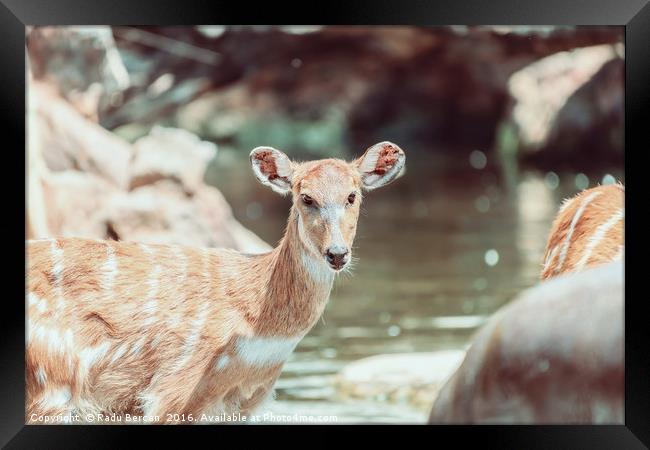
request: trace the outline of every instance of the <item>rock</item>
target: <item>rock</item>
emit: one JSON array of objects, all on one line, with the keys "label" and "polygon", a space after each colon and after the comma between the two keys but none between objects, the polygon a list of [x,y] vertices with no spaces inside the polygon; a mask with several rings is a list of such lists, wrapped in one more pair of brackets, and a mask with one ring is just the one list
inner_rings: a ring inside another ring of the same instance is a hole
[{"label": "rock", "polygon": [[573,423],[622,424],[624,418],[623,263],[615,262],[581,272],[554,278],[526,291],[495,314],[474,338],[464,361],[440,392],[431,411],[429,423],[519,423],[528,424]]},{"label": "rock", "polygon": [[33,27],[27,35],[27,46],[35,79],[49,82],[56,86],[58,93],[68,101],[82,114],[96,121],[100,105],[110,103],[130,85],[129,75],[116,48],[111,28],[106,26],[57,27]]},{"label": "rock", "polygon": [[181,185],[171,179],[164,179],[113,197],[103,212],[104,216],[102,220],[108,224],[118,240],[151,243],[184,245],[198,247],[232,248],[242,251],[253,253],[268,251],[271,247],[252,233],[242,227],[233,217],[229,206],[215,187],[201,186],[195,196],[188,196]]},{"label": "rock", "polygon": [[362,359],[349,364],[338,374],[335,383],[341,396],[345,398],[385,400],[392,402],[406,402],[422,408],[430,408],[431,402],[448,377],[453,373],[463,359],[465,352],[461,350],[448,350],[428,353],[415,353],[379,355]]},{"label": "rock", "polygon": [[[54,92],[52,87],[41,83],[36,82],[30,85],[30,101],[33,102],[34,112],[33,123],[37,131],[29,134],[32,140],[38,139],[38,145],[41,150],[43,159],[48,169],[53,172],[69,170],[77,170],[98,175],[119,188],[124,189],[128,186],[132,149],[129,143],[80,115],[76,110]],[[32,142],[32,146],[37,144]]]},{"label": "rock", "polygon": [[50,236],[64,236],[104,239],[110,238],[106,222],[101,219],[101,212],[105,204],[110,201],[111,197],[121,192],[105,180],[95,174],[69,170],[51,173],[46,176],[43,191],[44,201],[47,206],[47,217]]},{"label": "rock", "polygon": [[605,162],[604,158],[612,159],[612,155],[617,155],[622,161],[623,147],[623,70],[622,47],[610,45],[598,45],[554,54],[533,63],[514,73],[508,81],[508,88],[513,101],[511,116],[508,120],[513,124],[519,149],[527,158],[555,168],[559,163],[574,160],[582,161],[588,154],[590,159]]},{"label": "rock", "polygon": [[625,64],[623,58],[617,57],[606,62],[591,79],[576,91],[559,111],[550,131],[547,145],[536,156],[547,165],[556,167],[562,163],[573,163],[577,168],[584,164],[585,159],[594,160],[604,165],[622,166],[624,159],[624,82]]},{"label": "rock", "polygon": [[208,163],[216,154],[216,146],[210,142],[202,141],[195,135],[185,130],[155,126],[148,135],[137,140],[134,144],[134,158],[131,165],[131,177],[129,189],[132,190],[140,186],[151,184],[158,180],[165,179],[172,179],[180,182],[187,193],[193,193],[203,185],[203,177]]},{"label": "rock", "polygon": [[207,227],[211,230],[213,235],[216,236],[220,234],[224,235],[224,241],[229,242],[228,246],[239,250],[245,253],[249,253],[256,254],[270,251],[272,247],[238,222],[233,216],[231,208],[219,190],[211,186],[203,185],[196,193],[194,199],[199,215],[204,218]]}]

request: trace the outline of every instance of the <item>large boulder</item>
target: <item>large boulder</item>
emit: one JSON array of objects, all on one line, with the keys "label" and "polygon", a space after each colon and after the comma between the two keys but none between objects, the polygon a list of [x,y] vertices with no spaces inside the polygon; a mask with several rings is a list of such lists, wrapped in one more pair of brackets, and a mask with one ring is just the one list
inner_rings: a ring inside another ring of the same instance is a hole
[{"label": "large boulder", "polygon": [[198,247],[216,247],[233,248],[250,253],[259,253],[270,250],[271,247],[236,221],[232,215],[231,209],[219,191],[211,186],[202,186],[194,196],[188,196],[183,186],[173,179],[163,179],[140,187],[130,192],[124,192],[111,198],[103,212],[102,222],[107,224],[115,239],[148,243],[184,245]]},{"label": "large boulder", "polygon": [[124,189],[129,185],[130,171],[130,162],[133,151],[129,143],[83,116],[65,100],[57,94],[54,87],[45,83],[34,82],[30,86],[29,94],[33,117],[29,119],[32,127],[29,131],[30,150],[38,148],[49,171],[55,172],[73,170],[96,174],[120,189]]},{"label": "large boulder", "polygon": [[[533,161],[544,166],[555,167],[563,163],[580,162],[583,167],[585,158],[602,163],[621,163],[623,154],[623,111],[624,61],[622,55],[622,47],[605,44],[556,53],[534,62],[512,74],[508,81],[508,91],[512,99],[509,116],[504,122],[513,128],[517,148],[525,160]],[[499,141],[498,145],[502,146],[508,143]]]},{"label": "large boulder", "polygon": [[35,79],[51,83],[56,89],[58,94],[65,98],[81,114],[96,121],[98,117],[98,111],[102,106],[115,101],[130,85],[130,78],[116,47],[111,28],[107,26],[81,26],[77,27],[48,26],[44,27],[32,27],[27,34],[27,48],[31,63],[31,67]]},{"label": "large boulder", "polygon": [[396,403],[403,402],[422,408],[430,408],[432,400],[463,359],[465,352],[461,350],[447,350],[428,353],[414,353],[378,355],[355,361],[345,366],[335,379],[335,384],[341,397],[358,399],[386,401]]},{"label": "large boulder", "polygon": [[107,202],[120,191],[109,182],[95,174],[71,170],[48,173],[44,180],[43,198],[46,206],[48,230],[51,236],[63,236],[107,239],[112,237],[106,221],[102,219],[102,211]]},{"label": "large boulder", "polygon": [[476,335],[465,359],[435,400],[429,419],[429,423],[522,423],[526,424],[577,423],[624,423],[624,378],[623,263],[616,262],[580,272],[554,278],[526,291],[519,297],[496,313]]},{"label": "large boulder", "polygon": [[203,177],[208,163],[216,155],[216,146],[210,142],[202,141],[195,135],[185,130],[155,126],[149,134],[137,140],[134,144],[134,158],[131,165],[131,178],[129,187],[131,190],[144,185],[151,184],[162,179],[173,179],[178,181],[188,193],[195,193],[203,184]]}]

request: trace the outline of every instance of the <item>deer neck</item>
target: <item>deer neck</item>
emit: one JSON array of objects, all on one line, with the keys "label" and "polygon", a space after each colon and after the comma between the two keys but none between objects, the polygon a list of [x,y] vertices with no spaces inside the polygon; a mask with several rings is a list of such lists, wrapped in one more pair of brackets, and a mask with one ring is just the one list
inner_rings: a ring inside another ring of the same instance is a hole
[{"label": "deer neck", "polygon": [[300,238],[300,218],[296,209],[292,206],[285,233],[279,244],[268,256],[269,272],[270,276],[267,285],[267,299],[263,314],[268,319],[274,318],[267,323],[278,323],[282,329],[291,329],[296,332],[304,331],[305,333],[313,326],[320,316],[328,300],[334,279],[334,273],[329,269],[321,256],[314,250],[308,247]]}]

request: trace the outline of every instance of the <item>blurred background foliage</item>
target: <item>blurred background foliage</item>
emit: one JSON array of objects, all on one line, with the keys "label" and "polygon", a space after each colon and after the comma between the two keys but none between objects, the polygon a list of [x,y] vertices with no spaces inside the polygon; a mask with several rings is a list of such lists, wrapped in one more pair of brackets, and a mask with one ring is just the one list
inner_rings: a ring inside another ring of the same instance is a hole
[{"label": "blurred background foliage", "polygon": [[[248,165],[248,152],[257,145],[275,146],[297,160],[336,157],[352,159],[377,141],[390,140],[401,146],[408,156],[405,175],[388,188],[367,197],[354,250],[359,258],[354,277],[338,281],[324,317],[292,356],[277,386],[282,407],[289,411],[329,411],[351,420],[413,421],[423,419],[442,378],[456,363],[473,332],[498,308],[537,282],[547,231],[562,199],[588,187],[624,179],[623,100],[624,49],[622,27],[341,27],[200,26],[196,27],[48,27],[27,29],[27,47],[31,72],[30,153],[42,155],[42,183],[48,234],[233,247],[246,251],[264,251],[281,237],[290,203],[256,183]],[[346,363],[381,353],[388,359],[341,372]],[[425,352],[420,360],[391,359],[410,352]]]}]

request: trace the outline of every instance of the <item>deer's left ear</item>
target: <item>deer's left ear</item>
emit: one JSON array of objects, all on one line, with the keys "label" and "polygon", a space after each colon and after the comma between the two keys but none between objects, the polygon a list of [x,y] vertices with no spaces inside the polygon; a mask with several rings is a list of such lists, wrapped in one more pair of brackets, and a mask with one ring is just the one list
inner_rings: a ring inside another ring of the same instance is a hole
[{"label": "deer's left ear", "polygon": [[405,162],[405,155],[402,149],[395,144],[386,141],[374,145],[366,150],[363,156],[354,161],[361,175],[363,186],[366,190],[372,190],[385,185],[395,180],[404,166]]},{"label": "deer's left ear", "polygon": [[286,154],[272,147],[257,147],[250,152],[250,159],[252,168],[255,175],[261,183],[272,188],[275,191],[283,195],[290,192],[293,172],[293,166]]}]

